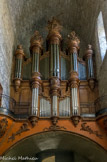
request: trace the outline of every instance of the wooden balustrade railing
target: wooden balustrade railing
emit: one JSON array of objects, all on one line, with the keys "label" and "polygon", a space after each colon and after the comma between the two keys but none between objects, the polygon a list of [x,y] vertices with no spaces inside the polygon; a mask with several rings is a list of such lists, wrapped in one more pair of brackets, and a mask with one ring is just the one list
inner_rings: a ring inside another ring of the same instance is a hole
[{"label": "wooden balustrade railing", "polygon": [[[2,94],[0,94],[0,107],[6,109],[7,109],[14,113],[15,114],[24,114],[28,116],[30,115],[31,107],[31,102],[17,102],[12,98],[6,95]],[[97,112],[103,108],[104,108],[105,104],[107,104],[107,99],[106,101],[107,96],[102,96],[104,97],[99,98],[94,102],[80,102],[80,114],[96,114],[96,112]],[[39,116],[42,117],[51,117],[51,111],[50,109],[49,114],[46,109],[46,108],[41,110],[39,106]],[[62,117],[70,117],[71,115],[70,111],[69,113],[65,108],[64,111],[61,115],[59,112],[59,116]],[[63,112],[63,109],[62,110]]]}]

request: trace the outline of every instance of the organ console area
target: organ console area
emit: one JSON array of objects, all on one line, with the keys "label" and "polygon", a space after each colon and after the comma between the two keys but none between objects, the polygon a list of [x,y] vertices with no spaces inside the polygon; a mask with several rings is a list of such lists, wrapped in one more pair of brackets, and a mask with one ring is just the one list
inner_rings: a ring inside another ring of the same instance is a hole
[{"label": "organ console area", "polygon": [[[95,79],[95,71],[93,61],[93,51],[91,45],[87,45],[86,50],[84,53],[84,60],[79,57],[80,41],[77,36],[75,32],[73,31],[69,34],[66,43],[66,47],[67,47],[65,51],[62,50],[62,45],[63,47],[62,40],[66,38],[62,38],[61,33],[62,27],[59,22],[54,18],[50,21],[48,21],[47,30],[48,28],[48,34],[46,40],[43,40],[41,35],[40,35],[39,31],[35,31],[34,35],[31,37],[30,44],[30,58],[27,59],[22,46],[18,44],[14,57],[14,61],[13,70],[14,72],[12,76],[11,93],[11,97],[15,99],[16,104],[12,110],[16,116],[24,117],[28,117],[33,126],[40,118],[51,118],[54,125],[59,118],[70,118],[75,126],[76,126],[81,118],[94,118],[96,111],[95,101],[98,97],[98,88],[97,83]],[[46,44],[47,49],[43,49],[44,44]]]}]

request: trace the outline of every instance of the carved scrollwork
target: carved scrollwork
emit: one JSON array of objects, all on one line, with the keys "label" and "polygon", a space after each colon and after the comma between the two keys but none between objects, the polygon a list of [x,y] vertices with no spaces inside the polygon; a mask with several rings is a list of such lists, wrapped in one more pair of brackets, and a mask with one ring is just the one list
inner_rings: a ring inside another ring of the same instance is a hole
[{"label": "carved scrollwork", "polygon": [[61,129],[65,130],[67,129],[63,126],[61,126],[57,125],[59,117],[58,116],[54,116],[50,119],[52,119],[52,127],[51,125],[48,129],[47,127],[42,130],[45,131],[54,131],[61,130]]},{"label": "carved scrollwork", "polygon": [[88,123],[82,123],[81,125],[81,129],[80,130],[86,131],[90,133],[88,134],[95,134],[98,138],[102,139],[103,138],[101,134],[98,133],[100,132],[92,130],[92,128],[90,128],[90,126],[85,125]]},{"label": "carved scrollwork", "polygon": [[63,126],[55,125],[53,125],[48,128],[44,128],[43,131],[54,131],[61,130],[61,129],[65,130],[67,129]]},{"label": "carved scrollwork", "polygon": [[5,118],[4,118],[0,120],[0,138],[4,135],[7,129],[8,123],[7,119]]},{"label": "carved scrollwork", "polygon": [[107,131],[107,118],[106,119],[105,118],[103,122],[105,130]]},{"label": "carved scrollwork", "polygon": [[22,125],[16,133],[12,133],[12,137],[11,135],[8,139],[8,143],[10,141],[14,141],[16,136],[19,135],[23,134],[22,133],[30,130],[28,127],[28,123],[23,123]]}]

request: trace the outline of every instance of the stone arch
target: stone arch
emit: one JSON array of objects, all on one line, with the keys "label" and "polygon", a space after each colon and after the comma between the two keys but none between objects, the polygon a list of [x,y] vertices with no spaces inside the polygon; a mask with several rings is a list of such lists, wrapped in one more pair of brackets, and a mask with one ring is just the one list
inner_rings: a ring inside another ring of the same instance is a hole
[{"label": "stone arch", "polygon": [[55,150],[70,151],[75,154],[75,153],[91,162],[98,162],[98,161],[102,162],[106,162],[107,156],[107,152],[97,144],[91,140],[85,137],[81,136],[77,134],[61,131],[49,131],[51,132],[46,132],[33,135],[30,136],[18,142],[4,153],[4,156],[16,157],[21,156],[26,157],[26,156],[30,157],[32,156],[36,156],[36,154],[47,150]]}]

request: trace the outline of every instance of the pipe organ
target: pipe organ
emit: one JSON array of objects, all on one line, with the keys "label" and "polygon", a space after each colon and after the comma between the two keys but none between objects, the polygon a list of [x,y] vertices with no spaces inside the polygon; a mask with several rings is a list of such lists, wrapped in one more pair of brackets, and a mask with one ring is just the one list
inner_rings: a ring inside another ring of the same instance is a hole
[{"label": "pipe organ", "polygon": [[[94,90],[95,84],[94,76],[93,59],[92,55],[93,53],[91,45],[88,45],[88,49],[86,51],[85,57],[85,61],[81,58],[79,58],[78,53],[80,47],[79,46],[80,41],[77,36],[75,32],[71,32],[68,36],[67,43],[67,53],[62,51],[61,49],[62,37],[60,33],[62,27],[59,22],[54,18],[50,21],[48,21],[48,25],[47,27],[48,31],[47,40],[46,39],[48,49],[45,53],[43,50],[43,41],[38,31],[36,31],[31,39],[30,44],[30,51],[31,57],[27,59],[27,61],[24,60],[25,55],[21,45],[19,45],[15,55],[15,71],[14,80],[15,90],[17,94],[22,84],[24,84],[25,80],[23,77],[26,75],[26,82],[30,84],[31,96],[29,102],[31,102],[30,110],[30,114],[29,114],[32,119],[33,124],[40,117],[52,117],[56,118],[63,117],[70,117],[74,120],[81,116],[81,107],[80,105],[81,101],[88,102],[89,97],[86,98],[86,101],[83,96],[83,92],[89,94],[84,89],[82,85],[87,85],[89,89],[90,93]],[[96,98],[94,94],[93,102]],[[32,75],[28,75],[29,72]],[[21,80],[22,77],[22,81]]]}]

